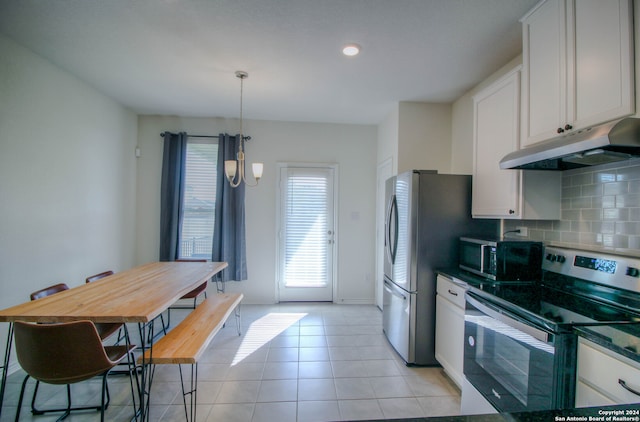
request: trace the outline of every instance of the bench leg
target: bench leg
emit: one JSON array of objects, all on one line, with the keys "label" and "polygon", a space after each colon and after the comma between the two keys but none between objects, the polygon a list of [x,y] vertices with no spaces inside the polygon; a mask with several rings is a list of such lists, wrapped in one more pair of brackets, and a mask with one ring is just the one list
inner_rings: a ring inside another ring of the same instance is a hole
[{"label": "bench leg", "polygon": [[[181,363],[178,365],[180,373],[181,384],[182,390],[183,400],[185,415],[187,421],[195,422],[197,415],[196,416],[197,410],[196,408],[197,404],[197,368],[198,364],[196,363],[190,365],[191,369],[188,391],[186,391],[185,385],[185,381],[183,376],[182,367]],[[189,408],[187,405],[187,396],[189,396]]]},{"label": "bench leg", "polygon": [[239,303],[234,312],[235,312],[236,324],[238,334],[240,337],[242,333],[241,328],[241,304]]}]

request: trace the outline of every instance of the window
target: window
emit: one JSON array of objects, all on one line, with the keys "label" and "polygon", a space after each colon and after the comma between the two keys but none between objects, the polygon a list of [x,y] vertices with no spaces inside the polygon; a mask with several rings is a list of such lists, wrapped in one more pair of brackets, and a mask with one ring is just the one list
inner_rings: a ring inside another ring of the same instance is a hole
[{"label": "window", "polygon": [[217,178],[218,145],[216,139],[190,139],[187,144],[185,179],[185,188],[182,207],[181,235],[178,253],[180,258],[188,258],[211,259],[215,212],[215,205]]}]

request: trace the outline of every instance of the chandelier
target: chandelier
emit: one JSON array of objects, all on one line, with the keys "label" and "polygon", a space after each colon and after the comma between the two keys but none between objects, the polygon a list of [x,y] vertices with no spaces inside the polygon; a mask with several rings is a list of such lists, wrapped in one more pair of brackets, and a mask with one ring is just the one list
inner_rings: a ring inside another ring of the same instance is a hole
[{"label": "chandelier", "polygon": [[236,71],[235,73],[236,77],[240,79],[240,132],[238,142],[237,160],[225,160],[225,172],[227,179],[232,187],[235,188],[244,183],[248,186],[257,186],[263,172],[263,163],[260,162],[252,163],[252,170],[255,181],[255,184],[250,184],[246,181],[245,172],[245,165],[244,142],[250,140],[251,136],[244,136],[243,131],[243,81],[248,77],[248,73],[244,71]]}]

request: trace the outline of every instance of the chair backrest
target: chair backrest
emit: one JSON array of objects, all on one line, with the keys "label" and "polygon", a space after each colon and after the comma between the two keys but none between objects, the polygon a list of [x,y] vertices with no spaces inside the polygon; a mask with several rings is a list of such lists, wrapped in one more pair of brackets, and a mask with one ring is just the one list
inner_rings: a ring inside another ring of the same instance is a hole
[{"label": "chair backrest", "polygon": [[100,279],[114,274],[114,272],[110,270],[97,274],[96,274],[86,278],[86,283],[89,283]]},{"label": "chair backrest", "polygon": [[57,324],[35,324],[16,321],[14,325],[14,339],[17,358],[21,366],[29,375],[37,380],[51,384],[68,384],[82,381],[103,373],[112,368],[115,364],[108,358],[93,322],[83,320]]},{"label": "chair backrest", "polygon": [[30,298],[32,301],[44,297],[70,289],[65,283],[59,283],[37,291],[31,293]]}]

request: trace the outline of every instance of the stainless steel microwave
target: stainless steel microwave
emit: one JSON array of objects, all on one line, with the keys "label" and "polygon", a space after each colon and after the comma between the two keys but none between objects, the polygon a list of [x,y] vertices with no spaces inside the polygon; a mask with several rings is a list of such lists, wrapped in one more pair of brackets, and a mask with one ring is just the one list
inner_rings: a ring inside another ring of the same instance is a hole
[{"label": "stainless steel microwave", "polygon": [[489,279],[499,281],[534,281],[540,279],[542,270],[543,242],[509,240],[499,241],[462,237],[460,241],[459,268]]}]

